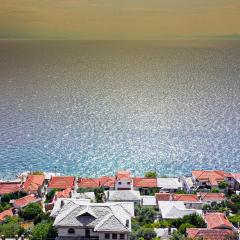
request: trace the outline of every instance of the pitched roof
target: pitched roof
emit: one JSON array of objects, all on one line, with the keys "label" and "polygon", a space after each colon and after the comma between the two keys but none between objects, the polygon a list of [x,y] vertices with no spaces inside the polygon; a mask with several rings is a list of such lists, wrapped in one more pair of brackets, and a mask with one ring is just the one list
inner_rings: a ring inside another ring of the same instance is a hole
[{"label": "pitched roof", "polygon": [[147,178],[135,177],[137,178],[133,178],[133,186],[135,187],[152,188],[157,187],[157,179],[155,178]]},{"label": "pitched roof", "polygon": [[166,178],[157,178],[157,185],[159,188],[166,189],[178,189],[183,187],[182,183],[180,182],[178,178],[172,178],[168,177]]},{"label": "pitched roof", "polygon": [[207,224],[207,227],[211,229],[233,229],[233,226],[226,217],[223,213],[206,213],[204,216],[204,218]]},{"label": "pitched roof", "polygon": [[97,178],[80,178],[79,182],[78,183],[78,187],[81,188],[96,188],[100,186],[100,180]]},{"label": "pitched roof", "polygon": [[20,183],[8,182],[4,182],[0,183],[0,195],[11,193],[17,192],[20,191]]},{"label": "pitched roof", "polygon": [[50,181],[48,187],[49,188],[55,188],[60,189],[73,188],[74,186],[74,177],[72,176],[53,176]]},{"label": "pitched roof", "polygon": [[131,178],[131,172],[129,171],[118,171],[116,174],[116,179],[119,180],[130,180]]},{"label": "pitched roof", "polygon": [[141,201],[143,206],[156,206],[157,204],[157,202],[155,196],[149,196],[145,195],[147,196],[141,196]]},{"label": "pitched roof", "polygon": [[23,185],[23,190],[28,191],[38,191],[39,187],[41,187],[43,185],[45,177],[43,176],[45,175],[29,175]]},{"label": "pitched roof", "polygon": [[4,220],[5,218],[9,216],[13,216],[13,208],[9,208],[11,209],[8,209],[0,213],[0,222]]},{"label": "pitched roof", "polygon": [[195,194],[173,194],[173,201],[177,201],[190,202],[199,202],[198,196]]},{"label": "pitched roof", "polygon": [[161,214],[163,219],[175,219],[185,217],[183,216],[195,213],[201,212],[200,210],[190,209],[186,209],[186,208],[183,202],[167,201],[159,201],[158,204]]},{"label": "pitched roof", "polygon": [[70,197],[71,189],[72,188],[69,188],[65,189],[61,191],[57,191],[55,194],[56,198],[69,198]]},{"label": "pitched roof", "polygon": [[40,201],[41,200],[37,198],[32,194],[30,195],[28,195],[24,197],[14,200],[13,204],[14,206],[14,207],[18,208],[19,206],[19,208],[27,206],[28,204]]},{"label": "pitched roof", "polygon": [[172,200],[172,194],[170,193],[156,193],[155,196],[157,201],[168,201]]},{"label": "pitched roof", "polygon": [[240,183],[240,173],[232,173],[232,175],[236,181]]},{"label": "pitched roof", "polygon": [[129,190],[115,190],[113,191],[108,191],[108,200],[111,201],[139,201],[141,200],[140,193],[139,191]]},{"label": "pitched roof", "polygon": [[199,238],[203,238],[203,240],[226,240],[226,236],[231,235],[233,235],[233,231],[226,229],[207,229],[201,228],[203,229],[197,228],[188,228],[187,231],[187,236],[190,238],[194,238],[192,239]]},{"label": "pitched roof", "polygon": [[197,195],[193,194],[182,194],[166,193],[157,193],[155,194],[157,201],[175,201],[192,202],[199,202],[199,199]]},{"label": "pitched roof", "polygon": [[204,201],[224,201],[226,198],[224,193],[217,193],[203,192],[199,192],[198,194],[201,200]]},{"label": "pitched roof", "polygon": [[[80,227],[84,226],[87,227],[91,227],[95,230],[93,231],[102,232],[112,231],[117,232],[131,232],[131,226],[126,227],[126,221],[131,221],[131,219],[134,215],[130,213],[134,211],[134,205],[131,203],[131,211],[127,211],[130,206],[130,203],[108,203],[110,202],[102,203],[90,203],[77,200],[71,200],[66,201],[58,198],[58,201],[65,201],[62,207],[56,211],[55,205],[53,211],[55,217],[54,226]],[[57,206],[59,205],[57,201]]]},{"label": "pitched roof", "polygon": [[103,176],[99,178],[100,184],[100,186],[104,187],[108,187],[111,188],[115,186],[115,177],[111,176]]},{"label": "pitched roof", "polygon": [[213,170],[195,170],[193,171],[192,172],[192,176],[196,179],[202,181],[209,181],[212,186],[217,186],[219,182],[224,181],[225,178],[230,176],[228,175],[230,174],[223,172],[225,171]]}]

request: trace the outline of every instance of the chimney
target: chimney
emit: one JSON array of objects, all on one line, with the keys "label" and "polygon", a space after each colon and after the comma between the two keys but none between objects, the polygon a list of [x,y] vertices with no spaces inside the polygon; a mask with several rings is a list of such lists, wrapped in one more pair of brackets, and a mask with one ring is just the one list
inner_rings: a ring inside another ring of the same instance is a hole
[{"label": "chimney", "polygon": [[61,206],[60,204],[61,208],[64,206],[64,200],[61,200]]}]

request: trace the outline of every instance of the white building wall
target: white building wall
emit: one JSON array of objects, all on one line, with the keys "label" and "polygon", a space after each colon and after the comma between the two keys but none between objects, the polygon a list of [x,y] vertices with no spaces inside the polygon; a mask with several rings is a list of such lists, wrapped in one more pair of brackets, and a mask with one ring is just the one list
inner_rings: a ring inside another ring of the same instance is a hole
[{"label": "white building wall", "polygon": [[129,180],[117,180],[115,184],[115,188],[116,190],[127,189],[131,190],[132,188],[132,182],[129,178]]}]

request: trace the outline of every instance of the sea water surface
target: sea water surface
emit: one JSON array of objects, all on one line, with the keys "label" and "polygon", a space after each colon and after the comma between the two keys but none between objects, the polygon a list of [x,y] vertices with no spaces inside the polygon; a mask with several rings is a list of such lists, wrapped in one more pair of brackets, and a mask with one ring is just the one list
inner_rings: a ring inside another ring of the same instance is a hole
[{"label": "sea water surface", "polygon": [[14,178],[17,173],[30,170],[54,171],[55,165],[59,173],[83,176],[96,176],[114,173],[118,169],[129,169],[137,176],[148,170],[156,170],[161,175],[173,175],[188,174],[193,169],[221,169],[229,171],[240,171],[240,41],[232,41],[136,41],[27,41],[0,41],[0,178]]}]

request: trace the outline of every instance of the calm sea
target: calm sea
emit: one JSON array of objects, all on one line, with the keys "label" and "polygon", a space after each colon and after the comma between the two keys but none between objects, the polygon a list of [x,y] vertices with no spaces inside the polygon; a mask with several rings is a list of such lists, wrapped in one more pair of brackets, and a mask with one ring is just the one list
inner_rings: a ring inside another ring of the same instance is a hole
[{"label": "calm sea", "polygon": [[223,169],[229,171],[240,171],[240,41],[121,41],[0,41],[0,178],[9,178],[22,171],[39,169],[53,172],[55,165],[58,172],[83,176],[95,176],[114,173],[118,169],[131,169],[135,175],[142,174],[148,170],[157,170],[160,175],[171,175],[188,174],[193,169]]}]

